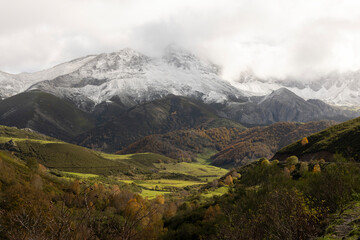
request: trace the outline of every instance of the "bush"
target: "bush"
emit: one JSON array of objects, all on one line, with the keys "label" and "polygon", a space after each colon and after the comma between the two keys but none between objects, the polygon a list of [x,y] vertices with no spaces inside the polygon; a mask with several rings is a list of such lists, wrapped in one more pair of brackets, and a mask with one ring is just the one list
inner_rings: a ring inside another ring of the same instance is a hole
[{"label": "bush", "polygon": [[313,173],[320,173],[321,172],[321,168],[319,164],[315,164],[313,168]]},{"label": "bush", "polygon": [[264,166],[269,166],[270,165],[270,161],[267,159],[265,159],[261,161],[261,165]]},{"label": "bush", "polygon": [[309,169],[308,164],[307,162],[301,162],[300,167],[300,174],[302,175],[307,172],[308,172],[308,167]]},{"label": "bush", "polygon": [[277,160],[274,160],[270,163],[273,165],[278,165],[279,164],[279,160],[275,159]]},{"label": "bush", "polygon": [[299,161],[297,156],[291,156],[286,159],[286,164],[287,166],[296,165]]}]

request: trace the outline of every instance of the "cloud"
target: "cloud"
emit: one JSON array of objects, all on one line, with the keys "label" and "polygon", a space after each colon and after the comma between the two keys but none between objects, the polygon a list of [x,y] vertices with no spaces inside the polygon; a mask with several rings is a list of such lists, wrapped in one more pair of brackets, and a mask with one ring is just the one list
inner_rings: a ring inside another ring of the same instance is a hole
[{"label": "cloud", "polygon": [[321,0],[306,0],[302,1],[288,0],[199,0],[195,1],[155,0],[151,1],[141,0],[32,0],[0,1],[0,61],[0,70],[12,72],[34,71],[50,67],[56,64],[86,55],[99,53],[116,51],[125,47],[130,47],[153,56],[158,56],[167,45],[175,43],[222,66],[224,77],[230,80],[236,78],[240,71],[250,68],[261,77],[276,77],[283,78],[289,76],[304,78],[334,70],[342,71],[360,69],[360,5],[359,1]]}]

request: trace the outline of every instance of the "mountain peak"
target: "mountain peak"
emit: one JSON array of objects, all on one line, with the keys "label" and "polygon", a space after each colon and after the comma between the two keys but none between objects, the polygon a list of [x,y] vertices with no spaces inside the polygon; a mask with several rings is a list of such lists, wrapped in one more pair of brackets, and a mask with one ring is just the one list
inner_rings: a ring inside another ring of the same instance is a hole
[{"label": "mountain peak", "polygon": [[234,86],[241,90],[249,92],[249,95],[253,95],[256,96],[268,94],[275,90],[285,87],[297,95],[305,99],[319,99],[329,104],[335,105],[357,107],[359,106],[360,98],[359,89],[360,91],[360,69],[355,71],[346,71],[344,72],[334,71],[320,75],[313,76],[312,79],[288,77],[283,79],[271,78],[262,79],[257,77],[248,71],[241,73],[239,79],[233,83]]},{"label": "mountain peak", "polygon": [[180,46],[176,44],[171,44],[167,46],[164,50],[164,55],[174,54],[179,55],[191,55],[195,56],[194,54],[185,48]]},{"label": "mountain peak", "polygon": [[258,80],[258,78],[255,74],[252,69],[247,69],[244,71],[240,72],[239,76],[236,82],[243,83],[247,83],[252,82]]},{"label": "mountain peak", "polygon": [[208,102],[224,103],[230,99],[236,99],[244,94],[222,79],[218,74],[219,68],[215,65],[207,61],[201,59],[188,51],[176,46],[169,46],[166,51],[165,55],[161,58],[151,58],[130,48],[126,48],[117,52],[100,54],[91,59],[80,66],[74,71],[54,79],[45,79],[49,81],[38,82],[28,89],[44,91],[55,95],[62,98],[70,99],[80,106],[85,102],[89,102],[86,106],[93,106],[109,100],[116,96],[126,106],[132,106],[164,97],[170,94],[180,96],[191,97]]},{"label": "mountain peak", "polygon": [[286,88],[282,87],[283,88],[280,88],[276,90],[275,90],[269,95],[275,96],[282,95],[297,96],[295,93]]},{"label": "mountain peak", "polygon": [[188,50],[177,45],[172,44],[165,48],[163,57],[162,58],[166,63],[177,68],[180,68],[184,70],[192,70],[199,71],[205,73],[215,74],[219,74],[220,70],[220,67],[216,65],[209,61],[202,59]]},{"label": "mountain peak", "polygon": [[286,88],[281,88],[276,90],[275,90],[271,93],[263,97],[259,104],[266,103],[264,102],[278,101],[280,100],[281,102],[292,101],[297,100],[301,102],[305,102],[306,101],[291,91]]}]

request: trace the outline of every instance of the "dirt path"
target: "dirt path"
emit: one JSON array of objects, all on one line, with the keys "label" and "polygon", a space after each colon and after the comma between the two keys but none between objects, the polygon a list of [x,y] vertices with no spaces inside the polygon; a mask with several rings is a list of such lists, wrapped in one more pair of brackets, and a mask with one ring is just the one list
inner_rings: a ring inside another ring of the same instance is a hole
[{"label": "dirt path", "polygon": [[325,236],[336,239],[360,239],[360,202],[350,204],[343,213],[333,221],[333,231],[329,234]]}]

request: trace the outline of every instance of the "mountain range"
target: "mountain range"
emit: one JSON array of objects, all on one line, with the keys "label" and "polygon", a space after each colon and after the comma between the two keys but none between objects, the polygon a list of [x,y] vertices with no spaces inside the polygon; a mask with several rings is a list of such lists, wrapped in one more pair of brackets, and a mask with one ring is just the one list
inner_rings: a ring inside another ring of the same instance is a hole
[{"label": "mountain range", "polygon": [[128,48],[118,52],[93,55],[73,60],[39,72],[31,73],[11,74],[0,72],[0,124],[22,128],[30,128],[52,137],[100,150],[115,152],[148,135],[155,134],[164,134],[170,131],[219,127],[234,127],[239,128],[272,124],[278,122],[305,122],[323,120],[333,120],[341,122],[359,116],[359,112],[329,105],[318,99],[304,99],[288,89],[283,87],[261,96],[250,95],[248,90],[240,90],[236,84],[232,85],[221,77],[220,67],[185,50],[172,46],[167,48],[161,57],[150,57]]},{"label": "mountain range", "polygon": [[352,107],[359,108],[360,96],[359,92],[360,88],[360,70],[342,72],[334,71],[323,75],[319,75],[310,79],[311,80],[292,77],[283,79],[275,78],[260,78],[255,73],[250,70],[242,72],[237,80],[232,83],[239,89],[246,92],[251,95],[265,95],[269,94],[273,91],[281,88],[285,88],[293,92],[306,100],[311,99],[318,99],[332,105]]},{"label": "mountain range", "polygon": [[[356,90],[356,82],[351,88],[346,80],[341,84],[324,81],[317,91],[314,85],[265,81],[250,77],[247,82],[231,84],[223,79],[219,67],[184,50],[169,47],[161,58],[151,58],[128,48],[114,53],[93,55],[71,61],[40,72],[14,75],[0,72],[0,239],[80,239],[217,239],[220,235],[227,239],[314,239],[324,234],[341,239],[360,237],[359,224],[360,169],[359,164],[360,118],[355,106],[357,97],[347,94],[339,88]],[[340,91],[338,95],[325,95],[335,88]],[[327,104],[345,103],[348,108]],[[249,91],[251,87],[260,91],[256,93]],[[324,96],[327,103],[317,98]],[[310,95],[300,95],[311,90]]]}]

